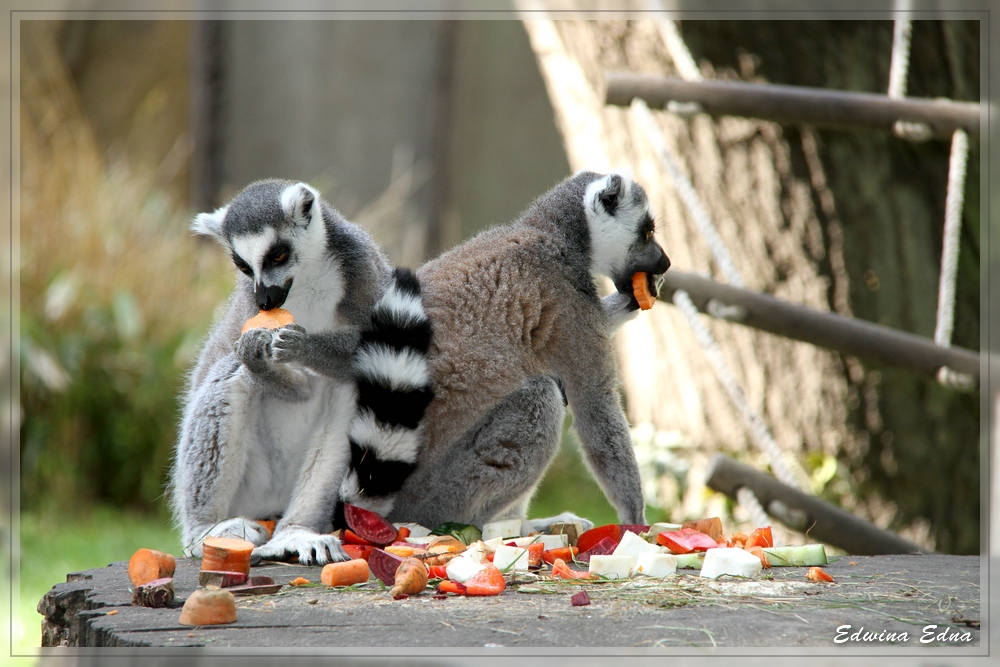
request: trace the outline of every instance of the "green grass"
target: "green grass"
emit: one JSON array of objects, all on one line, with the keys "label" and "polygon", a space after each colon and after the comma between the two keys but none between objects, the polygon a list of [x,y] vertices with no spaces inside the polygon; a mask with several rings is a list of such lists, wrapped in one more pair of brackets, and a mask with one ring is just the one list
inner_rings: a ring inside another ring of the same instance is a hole
[{"label": "green grass", "polygon": [[[98,505],[80,516],[72,516],[51,512],[21,512],[20,604],[16,607],[13,628],[14,652],[23,654],[40,645],[42,616],[35,611],[39,600],[53,585],[64,582],[68,573],[81,570],[102,567],[117,561],[127,561],[138,548],[145,547],[180,555],[180,541],[168,519]],[[128,586],[129,582],[123,581],[122,586]]]}]

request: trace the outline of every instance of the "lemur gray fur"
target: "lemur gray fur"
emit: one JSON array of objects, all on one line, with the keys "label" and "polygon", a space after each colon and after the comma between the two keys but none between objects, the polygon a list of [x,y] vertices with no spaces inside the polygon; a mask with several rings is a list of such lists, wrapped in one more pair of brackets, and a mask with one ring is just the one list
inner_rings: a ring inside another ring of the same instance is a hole
[{"label": "lemur gray fur", "polygon": [[[183,398],[183,418],[171,478],[171,500],[187,554],[198,556],[205,536],[237,536],[255,543],[254,558],[283,558],[295,553],[303,564],[320,564],[346,558],[338,540],[329,534],[343,479],[349,501],[389,505],[384,496],[397,490],[417,459],[419,420],[432,394],[425,360],[431,328],[421,308],[418,283],[412,272],[392,268],[369,234],[343,218],[307,184],[276,180],[252,182],[225,207],[196,216],[191,229],[217,239],[229,253],[240,272],[226,308],[205,342]],[[276,330],[252,329],[240,334],[242,323],[259,310],[281,306],[292,313],[296,323]],[[256,519],[279,519],[271,539]],[[385,402],[407,407],[386,415]]]},{"label": "lemur gray fur", "polygon": [[[430,359],[435,395],[426,412],[423,448],[417,468],[400,489],[388,518],[431,526],[450,520],[481,525],[497,518],[524,518],[530,498],[558,448],[565,412],[560,386],[564,388],[588,466],[624,523],[645,524],[644,500],[627,422],[620,403],[617,368],[609,333],[639,309],[631,290],[633,273],[648,272],[652,294],[657,294],[655,278],[670,267],[666,254],[653,238],[654,223],[644,190],[624,175],[584,172],[569,178],[538,199],[512,225],[487,230],[418,269],[425,310],[434,328]],[[609,275],[618,291],[601,302],[593,275]]]}]

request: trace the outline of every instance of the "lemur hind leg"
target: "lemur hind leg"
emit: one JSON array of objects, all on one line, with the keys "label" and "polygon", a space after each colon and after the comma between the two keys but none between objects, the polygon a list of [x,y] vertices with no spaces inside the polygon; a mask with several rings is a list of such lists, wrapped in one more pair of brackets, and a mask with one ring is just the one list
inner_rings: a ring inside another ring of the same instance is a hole
[{"label": "lemur hind leg", "polygon": [[434,462],[417,468],[401,489],[390,518],[394,521],[413,521],[429,527],[450,521],[481,525],[500,516],[523,516],[527,503],[559,447],[565,413],[562,397],[556,382],[547,377],[530,378],[520,389],[509,393]]}]

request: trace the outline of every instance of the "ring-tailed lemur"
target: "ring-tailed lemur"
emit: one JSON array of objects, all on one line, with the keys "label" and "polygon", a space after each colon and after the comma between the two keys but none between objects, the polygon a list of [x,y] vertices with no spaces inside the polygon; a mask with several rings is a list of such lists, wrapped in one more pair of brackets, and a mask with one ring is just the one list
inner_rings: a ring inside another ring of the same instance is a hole
[{"label": "ring-tailed lemur", "polygon": [[[326,204],[309,185],[289,181],[269,180],[252,183],[223,208],[196,216],[191,229],[217,239],[229,253],[240,274],[225,310],[204,344],[183,399],[183,417],[171,478],[171,500],[187,555],[199,555],[206,536],[239,536],[255,543],[254,558],[281,558],[294,553],[304,565],[346,559],[338,540],[329,534],[342,480],[351,478],[357,501],[366,492],[379,498],[398,488],[417,459],[416,440],[414,419],[386,416],[378,407],[397,398],[410,402],[410,412],[421,414],[431,396],[425,358],[431,327],[419,306],[419,284],[411,271],[392,269],[370,236]],[[276,330],[253,329],[240,333],[242,323],[259,310],[281,306],[292,313],[296,323]],[[271,539],[257,519],[279,519]]]},{"label": "ring-tailed lemur", "polygon": [[[558,448],[565,411],[559,384],[564,388],[587,463],[624,523],[645,524],[640,477],[619,395],[619,378],[610,338],[611,330],[639,308],[632,292],[632,276],[637,272],[648,272],[652,294],[657,294],[655,276],[666,272],[670,261],[653,237],[654,223],[644,190],[627,177],[583,172],[563,182],[533,203],[513,224],[485,231],[419,269],[425,310],[434,327],[430,359],[435,395],[425,416],[425,444],[417,467],[396,496],[391,521],[414,521],[431,527],[446,520],[480,524],[498,518],[524,518],[529,499]],[[593,274],[609,275],[619,292],[600,302]]]}]

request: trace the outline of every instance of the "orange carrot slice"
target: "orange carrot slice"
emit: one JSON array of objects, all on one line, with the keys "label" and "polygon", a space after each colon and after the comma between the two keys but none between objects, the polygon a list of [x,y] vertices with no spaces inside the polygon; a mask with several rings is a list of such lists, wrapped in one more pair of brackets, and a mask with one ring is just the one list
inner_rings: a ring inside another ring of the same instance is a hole
[{"label": "orange carrot slice", "polygon": [[236,622],[236,610],[235,599],[232,593],[226,590],[212,588],[195,589],[184,603],[179,620],[179,624],[191,626],[213,625]]},{"label": "orange carrot slice", "polygon": [[390,545],[383,548],[386,552],[394,554],[403,558],[408,558],[414,555],[415,548],[411,546],[398,546]]},{"label": "orange carrot slice", "polygon": [[639,305],[640,309],[645,310],[651,309],[655,302],[655,298],[651,293],[649,289],[648,282],[647,273],[643,272],[638,272],[633,275],[632,281],[633,293]]},{"label": "orange carrot slice", "polygon": [[347,561],[326,564],[321,571],[321,580],[323,584],[330,586],[347,586],[367,582],[370,576],[370,570],[366,561],[362,559],[355,559]]},{"label": "orange carrot slice", "polygon": [[310,580],[303,577],[298,577],[288,582],[290,585],[295,587],[307,585],[311,583]]},{"label": "orange carrot slice", "polygon": [[819,567],[814,566],[809,568],[806,577],[808,580],[816,582],[834,582],[834,578]]},{"label": "orange carrot slice", "polygon": [[547,563],[552,564],[556,559],[560,559],[564,561],[571,560],[580,550],[574,546],[569,546],[565,547],[560,547],[542,552],[542,560]]},{"label": "orange carrot slice", "polygon": [[173,577],[176,565],[176,560],[172,555],[164,552],[142,548],[134,553],[129,562],[128,573],[133,586],[141,586],[158,579]]},{"label": "orange carrot slice", "polygon": [[294,316],[288,311],[280,308],[276,308],[271,310],[263,310],[245,322],[241,330],[241,334],[253,328],[259,328],[276,329],[294,323]]},{"label": "orange carrot slice", "polygon": [[250,557],[254,546],[251,542],[236,538],[211,537],[205,539],[203,545],[203,555],[201,569],[205,570],[250,573]]}]

